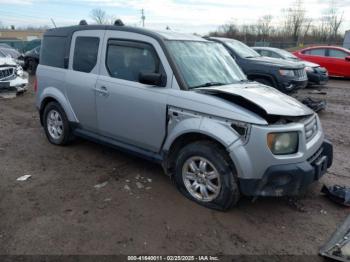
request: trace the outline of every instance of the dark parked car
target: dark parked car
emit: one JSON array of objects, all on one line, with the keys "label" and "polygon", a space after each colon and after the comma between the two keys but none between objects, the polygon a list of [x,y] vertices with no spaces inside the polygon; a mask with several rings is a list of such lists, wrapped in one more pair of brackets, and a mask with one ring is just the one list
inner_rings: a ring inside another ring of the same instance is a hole
[{"label": "dark parked car", "polygon": [[309,83],[310,84],[312,84],[323,85],[327,83],[329,79],[327,69],[317,64],[311,62],[305,61],[302,60],[291,53],[285,50],[269,47],[253,47],[253,49],[263,56],[275,58],[282,59],[295,62],[299,62],[303,64],[305,67]]},{"label": "dark parked car", "polygon": [[25,71],[26,69],[28,73],[34,75],[36,71],[37,67],[39,63],[40,51],[40,46],[37,47],[25,53],[23,57],[24,62],[24,66],[23,67]]},{"label": "dark parked car", "polygon": [[264,57],[251,48],[239,41],[233,39],[213,37],[210,37],[209,40],[215,41],[223,44],[247,76],[249,80],[253,80],[275,88],[285,93],[289,93],[297,90],[306,87],[308,82],[305,70],[303,64],[272,58]]}]

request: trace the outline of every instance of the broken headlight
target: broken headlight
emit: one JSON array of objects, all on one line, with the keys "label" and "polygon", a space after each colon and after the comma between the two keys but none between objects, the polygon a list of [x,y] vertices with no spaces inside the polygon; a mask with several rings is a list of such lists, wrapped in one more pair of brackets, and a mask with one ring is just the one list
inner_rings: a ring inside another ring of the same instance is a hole
[{"label": "broken headlight", "polygon": [[16,74],[17,76],[22,77],[23,75],[23,68],[21,66],[17,66],[16,70]]},{"label": "broken headlight", "polygon": [[298,149],[298,133],[296,132],[286,132],[284,133],[272,133],[268,134],[267,138],[267,142],[268,146],[273,154],[276,155],[284,155],[296,153]]}]

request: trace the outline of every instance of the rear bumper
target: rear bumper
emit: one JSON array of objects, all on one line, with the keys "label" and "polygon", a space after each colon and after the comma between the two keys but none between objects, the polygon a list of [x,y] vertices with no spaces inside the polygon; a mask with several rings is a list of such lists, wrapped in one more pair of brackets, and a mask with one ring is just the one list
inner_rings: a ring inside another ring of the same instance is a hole
[{"label": "rear bumper", "polygon": [[333,159],[333,146],[329,141],[325,140],[317,152],[306,161],[300,163],[271,166],[265,173],[262,179],[239,179],[241,193],[248,196],[295,196],[305,191],[310,184],[320,179],[325,174],[327,169],[332,165]]}]

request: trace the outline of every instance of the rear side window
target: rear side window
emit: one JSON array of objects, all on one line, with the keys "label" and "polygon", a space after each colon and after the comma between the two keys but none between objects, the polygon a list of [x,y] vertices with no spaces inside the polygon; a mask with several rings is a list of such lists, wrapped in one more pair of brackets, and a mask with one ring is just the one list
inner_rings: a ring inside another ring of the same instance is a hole
[{"label": "rear side window", "polygon": [[315,56],[325,56],[325,51],[327,50],[323,49],[312,49],[304,51],[304,54]]},{"label": "rear side window", "polygon": [[40,62],[43,65],[55,67],[60,68],[64,68],[64,62],[66,54],[66,44],[67,40],[66,37],[61,37],[51,36],[49,37],[45,37],[42,44],[42,52]]},{"label": "rear side window", "polygon": [[344,59],[346,59],[344,58],[348,55],[346,53],[340,50],[334,49],[329,49],[329,57]]},{"label": "rear side window", "polygon": [[152,46],[144,43],[138,43],[118,41],[110,40],[108,44],[106,63],[107,68],[111,77],[130,81],[139,82],[139,76],[141,72],[146,73],[159,73],[159,66],[160,62],[158,57],[155,52]]},{"label": "rear side window", "polygon": [[73,70],[88,73],[92,71],[92,70],[95,66],[97,62],[99,43],[100,42],[99,38],[93,37],[77,37],[75,43],[74,55],[73,62]]}]

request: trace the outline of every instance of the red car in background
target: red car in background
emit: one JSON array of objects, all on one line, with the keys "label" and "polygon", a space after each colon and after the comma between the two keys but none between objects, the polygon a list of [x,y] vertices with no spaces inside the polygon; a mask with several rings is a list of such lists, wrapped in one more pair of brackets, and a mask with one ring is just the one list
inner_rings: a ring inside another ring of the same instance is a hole
[{"label": "red car in background", "polygon": [[303,60],[315,63],[320,65],[328,70],[330,76],[337,77],[341,77],[350,78],[350,50],[341,47],[333,46],[315,46],[309,47],[292,53],[299,58]]}]

